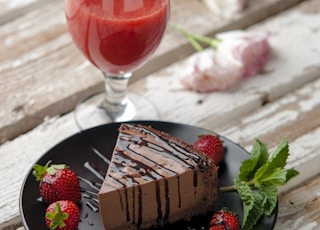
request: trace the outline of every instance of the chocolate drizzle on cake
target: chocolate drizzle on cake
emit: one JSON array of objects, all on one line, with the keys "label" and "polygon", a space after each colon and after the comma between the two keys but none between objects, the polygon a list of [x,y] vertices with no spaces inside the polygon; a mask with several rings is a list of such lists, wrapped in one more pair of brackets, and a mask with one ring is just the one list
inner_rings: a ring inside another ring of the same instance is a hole
[{"label": "chocolate drizzle on cake", "polygon": [[[166,206],[166,210],[165,215],[163,219],[163,221],[164,223],[162,224],[166,224],[170,213],[170,204],[169,191],[168,182],[166,178],[165,183],[165,194]],[[180,191],[177,193],[180,194]]]},{"label": "chocolate drizzle on cake", "polygon": [[[130,214],[128,202],[128,195],[127,190],[124,190],[126,199],[126,213],[127,221],[130,221]],[[120,197],[121,199],[121,196]]]},{"label": "chocolate drizzle on cake", "polygon": [[[115,172],[120,179],[126,178],[126,182],[131,186],[136,183],[139,184],[134,178],[141,178],[145,180],[152,180],[166,177],[159,172],[167,173],[171,175],[177,174],[177,172],[156,162],[147,156],[134,149],[140,150],[142,147],[146,151],[161,155],[165,158],[173,160],[178,164],[184,167],[192,169],[196,166],[199,170],[205,170],[208,166],[206,160],[199,156],[191,153],[187,151],[173,142],[170,142],[151,129],[146,127],[126,124],[121,126],[120,137],[121,141],[115,150],[114,157],[117,161],[112,162],[110,166],[110,171]],[[126,134],[126,128],[131,126],[135,126],[142,134],[141,136],[134,136],[130,134]],[[197,184],[197,179],[195,174],[194,181],[195,188]],[[151,140],[155,140],[154,143],[147,138],[151,136]],[[127,171],[131,169],[131,173]],[[114,176],[113,180],[117,180]],[[156,169],[153,167],[156,166]]]},{"label": "chocolate drizzle on cake", "polygon": [[157,222],[160,226],[161,223],[162,217],[163,216],[162,213],[161,199],[160,196],[160,186],[159,181],[156,181],[156,193],[157,209],[158,213]]}]

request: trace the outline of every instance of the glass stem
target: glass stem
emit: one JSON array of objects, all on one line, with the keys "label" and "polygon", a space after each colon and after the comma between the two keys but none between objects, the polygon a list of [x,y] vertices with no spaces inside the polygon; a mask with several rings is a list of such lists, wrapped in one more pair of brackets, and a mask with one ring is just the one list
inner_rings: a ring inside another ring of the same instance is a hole
[{"label": "glass stem", "polygon": [[125,110],[128,102],[127,95],[127,88],[129,80],[132,74],[130,73],[118,76],[114,75],[111,75],[104,73],[105,81],[105,93],[106,93],[104,102],[103,106],[106,112],[112,117],[116,117],[122,114]]}]

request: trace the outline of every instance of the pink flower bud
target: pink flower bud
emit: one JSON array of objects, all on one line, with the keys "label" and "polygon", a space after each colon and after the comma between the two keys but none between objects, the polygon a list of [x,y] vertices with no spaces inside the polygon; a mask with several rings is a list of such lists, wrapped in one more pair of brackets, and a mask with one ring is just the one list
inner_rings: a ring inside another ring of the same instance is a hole
[{"label": "pink flower bud", "polygon": [[270,48],[268,41],[269,35],[266,33],[253,33],[242,31],[232,31],[223,33],[217,35],[217,39],[222,40],[215,50],[210,49],[205,51],[196,53],[189,61],[189,68],[180,80],[182,84],[186,89],[201,92],[208,92],[224,90],[234,85],[243,78],[247,78],[253,76],[264,67],[268,59]]},{"label": "pink flower bud", "polygon": [[269,56],[270,48],[268,40],[270,34],[266,33],[254,33],[242,31],[232,31],[223,33],[217,35],[217,38],[222,41],[218,46],[215,59],[218,61],[223,61],[226,59],[232,59],[237,62],[238,62],[241,67],[242,71],[241,77],[250,77],[254,75],[263,68],[267,61]]}]

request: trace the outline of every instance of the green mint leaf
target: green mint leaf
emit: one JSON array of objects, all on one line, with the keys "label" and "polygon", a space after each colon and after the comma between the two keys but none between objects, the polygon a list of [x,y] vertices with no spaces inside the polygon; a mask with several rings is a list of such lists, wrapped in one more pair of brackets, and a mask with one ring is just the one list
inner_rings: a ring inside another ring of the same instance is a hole
[{"label": "green mint leaf", "polygon": [[278,168],[284,168],[285,165],[289,154],[289,147],[287,137],[283,138],[275,151],[264,165],[258,169],[255,175],[254,179],[257,180],[258,180],[264,176],[270,174],[272,174],[273,171]]},{"label": "green mint leaf", "polygon": [[285,172],[287,172],[286,177],[286,182],[287,182],[293,178],[299,175],[299,172],[293,169],[289,169]]},{"label": "green mint leaf", "polygon": [[252,209],[254,205],[254,193],[251,187],[245,182],[238,179],[234,179],[234,181],[235,187],[243,203],[243,211],[244,215],[243,220],[243,225],[246,223]]},{"label": "green mint leaf", "polygon": [[240,180],[247,180],[253,177],[255,171],[260,167],[267,161],[269,156],[267,147],[265,144],[258,140],[256,140],[253,145],[253,148],[249,159],[243,161],[240,167],[240,172],[238,176]]},{"label": "green mint leaf", "polygon": [[262,177],[255,181],[255,186],[258,187],[262,184],[272,186],[279,186],[284,185],[287,181],[287,172],[284,170],[280,168],[279,168],[274,169],[274,170],[267,174],[268,173],[263,174]]},{"label": "green mint leaf", "polygon": [[246,221],[242,223],[242,228],[246,230],[247,229],[253,229],[253,228],[262,216],[264,213],[264,207],[267,202],[267,197],[262,194],[257,192],[253,192],[254,202],[254,204],[248,214]]},{"label": "green mint leaf", "polygon": [[267,146],[258,140],[255,141],[253,147],[250,158],[243,161],[240,167],[238,178],[234,178],[234,185],[222,188],[220,189],[223,191],[231,191],[235,189],[238,193],[243,203],[243,212],[242,229],[253,229],[256,224],[263,215],[271,215],[276,207],[278,199],[277,187],[285,184],[290,180],[300,174],[299,172],[293,169],[285,169],[285,168],[289,154],[289,147],[287,137],[283,138],[273,154],[269,155]]},{"label": "green mint leaf", "polygon": [[259,192],[267,199],[265,204],[264,207],[264,214],[267,215],[271,215],[275,208],[276,207],[278,198],[277,189],[276,187],[270,186],[261,185],[258,189]]},{"label": "green mint leaf", "polygon": [[289,154],[289,150],[288,139],[287,137],[284,137],[281,141],[274,153],[271,156],[270,162],[273,164],[275,165],[273,166],[284,168],[286,164],[287,159]]}]

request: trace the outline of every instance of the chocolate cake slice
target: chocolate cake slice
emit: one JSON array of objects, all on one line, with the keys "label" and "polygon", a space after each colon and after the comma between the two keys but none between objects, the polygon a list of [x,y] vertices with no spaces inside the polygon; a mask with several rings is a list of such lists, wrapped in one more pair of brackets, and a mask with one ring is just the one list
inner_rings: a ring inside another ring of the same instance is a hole
[{"label": "chocolate cake slice", "polygon": [[217,197],[217,169],[213,161],[201,152],[197,150],[191,145],[171,135],[146,126],[130,124],[122,124],[119,129],[119,134],[108,171],[99,193],[99,202],[101,218],[105,229],[146,229],[153,226],[162,225],[175,222],[181,220],[187,220],[196,215],[203,214],[213,209],[214,203]]}]

